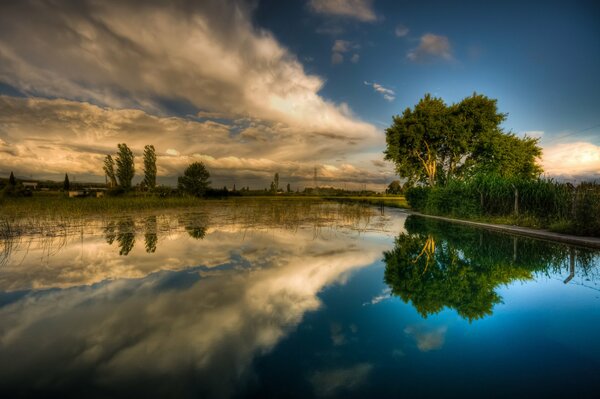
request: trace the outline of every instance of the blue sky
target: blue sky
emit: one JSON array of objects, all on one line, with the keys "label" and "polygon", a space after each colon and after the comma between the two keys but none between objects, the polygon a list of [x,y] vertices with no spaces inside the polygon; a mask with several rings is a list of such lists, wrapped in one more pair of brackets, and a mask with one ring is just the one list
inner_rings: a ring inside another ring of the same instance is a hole
[{"label": "blue sky", "polygon": [[101,161],[120,142],[127,142],[139,156],[145,144],[154,144],[158,150],[159,182],[172,184],[188,163],[199,160],[208,165],[216,185],[267,187],[275,171],[296,188],[311,185],[315,167],[323,185],[381,189],[395,178],[392,164],[381,162],[385,141],[384,131],[393,116],[414,105],[426,92],[452,103],[476,92],[498,99],[499,110],[508,114],[505,130],[540,137],[545,154],[541,160],[547,175],[569,180],[597,178],[600,172],[600,6],[592,1],[497,2],[397,1],[372,0],[204,1],[177,0],[168,5],[162,1],[66,2],[26,1],[0,4],[0,175],[14,171],[23,176],[60,179],[67,172],[88,180],[103,180]]},{"label": "blue sky", "polygon": [[[346,101],[358,115],[373,123],[383,122],[388,126],[392,115],[412,106],[427,92],[440,96],[448,102],[458,101],[476,91],[499,100],[500,111],[510,113],[505,127],[516,132],[543,131],[549,137],[584,129],[600,123],[600,4],[592,1],[551,1],[543,2],[503,1],[490,2],[472,1],[455,2],[439,1],[374,1],[371,6],[378,20],[370,22],[342,19],[331,21],[331,16],[315,15],[304,1],[279,2],[275,1],[261,1],[254,18],[257,24],[273,32],[280,41],[305,62],[308,71],[326,77],[327,83],[321,94],[336,101]],[[447,37],[451,47],[452,61],[434,57],[424,62],[411,62],[406,55],[418,46],[420,37],[428,33]],[[350,41],[361,47],[354,51],[360,56],[358,62],[331,63],[332,45],[339,39]],[[363,81],[376,82],[395,91],[396,100],[389,102],[363,84]],[[600,144],[600,125],[588,134],[596,144]],[[317,33],[325,27],[337,27],[340,31],[333,34]],[[398,37],[394,32],[399,25],[409,30],[404,37]]]}]

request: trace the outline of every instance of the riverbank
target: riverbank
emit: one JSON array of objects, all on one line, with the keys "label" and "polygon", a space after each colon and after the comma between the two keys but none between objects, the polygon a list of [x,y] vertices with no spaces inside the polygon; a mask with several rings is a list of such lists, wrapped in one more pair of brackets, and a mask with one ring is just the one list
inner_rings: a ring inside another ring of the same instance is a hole
[{"label": "riverbank", "polygon": [[497,224],[466,220],[426,214],[406,209],[404,212],[414,215],[455,223],[463,224],[513,234],[531,237],[554,242],[562,242],[568,244],[596,248],[600,248],[600,238],[596,237],[590,237],[571,235],[558,233],[542,229],[536,229],[525,227],[511,225]]}]

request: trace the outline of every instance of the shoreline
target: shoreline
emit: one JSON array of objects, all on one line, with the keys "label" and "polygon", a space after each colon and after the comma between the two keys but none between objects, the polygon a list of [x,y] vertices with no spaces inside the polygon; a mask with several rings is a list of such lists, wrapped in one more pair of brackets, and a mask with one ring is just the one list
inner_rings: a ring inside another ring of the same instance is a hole
[{"label": "shoreline", "polygon": [[472,221],[441,216],[431,215],[425,214],[407,209],[394,208],[408,214],[455,223],[473,226],[487,229],[540,239],[547,241],[560,242],[567,244],[580,246],[597,249],[600,249],[600,237],[577,236],[552,232],[547,230],[530,228],[511,225],[494,224],[490,223]]}]

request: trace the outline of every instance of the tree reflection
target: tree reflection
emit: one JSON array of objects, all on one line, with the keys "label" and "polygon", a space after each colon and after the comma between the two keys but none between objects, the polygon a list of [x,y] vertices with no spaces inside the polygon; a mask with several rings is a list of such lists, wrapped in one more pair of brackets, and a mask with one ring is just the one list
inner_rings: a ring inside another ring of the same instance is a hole
[{"label": "tree reflection", "polygon": [[133,248],[135,243],[135,223],[131,217],[125,217],[118,221],[117,226],[117,230],[116,239],[118,243],[120,249],[119,254],[124,256],[128,255]]},{"label": "tree reflection", "polygon": [[179,220],[184,226],[189,236],[195,239],[202,239],[205,237],[209,222],[207,214],[201,213],[190,213],[183,216],[183,218]]},{"label": "tree reflection", "polygon": [[106,241],[109,245],[113,245],[112,244],[116,238],[116,226],[115,222],[111,221],[109,222],[108,222],[104,228],[104,234]]},{"label": "tree reflection", "polygon": [[144,234],[145,241],[145,248],[147,253],[153,253],[156,251],[157,237],[157,219],[155,215],[145,218],[145,236]]},{"label": "tree reflection", "polygon": [[594,252],[580,249],[575,250],[567,246],[526,238],[512,236],[434,220],[411,216],[406,219],[406,232],[396,237],[394,250],[384,252],[385,270],[385,281],[391,288],[393,294],[400,297],[406,303],[410,302],[423,317],[440,312],[446,307],[455,309],[459,315],[471,321],[491,315],[495,305],[502,302],[502,297],[495,291],[499,286],[508,284],[516,280],[530,280],[537,272],[551,273],[559,271],[565,266],[573,269],[575,256],[583,270],[590,269]]}]

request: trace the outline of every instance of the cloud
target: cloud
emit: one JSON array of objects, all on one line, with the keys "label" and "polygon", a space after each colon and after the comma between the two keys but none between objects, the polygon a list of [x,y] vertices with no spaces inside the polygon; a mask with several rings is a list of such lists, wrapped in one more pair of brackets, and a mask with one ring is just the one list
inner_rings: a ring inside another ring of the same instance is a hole
[{"label": "cloud", "polygon": [[590,180],[597,179],[600,175],[600,146],[587,142],[575,142],[569,143],[557,144],[543,148],[542,164],[545,174],[551,176],[571,180]]},{"label": "cloud", "polygon": [[[352,50],[358,50],[360,47],[360,45],[346,40],[335,40],[335,41],[332,47],[332,64],[338,64],[343,63],[344,59],[343,54],[348,52]],[[359,54],[355,53],[351,58],[351,62],[357,63],[359,59]]]},{"label": "cloud", "polygon": [[343,63],[344,59],[343,55],[340,53],[332,53],[331,60],[332,64],[334,65]]},{"label": "cloud", "polygon": [[338,105],[325,100],[318,93],[325,82],[320,77],[306,74],[301,63],[268,32],[252,27],[250,12],[243,2],[221,1],[206,1],[183,7],[172,7],[160,2],[140,7],[139,2],[127,1],[112,4],[85,2],[80,6],[64,7],[58,10],[50,3],[24,1],[0,12],[0,80],[28,94],[82,100],[116,108],[140,108],[153,112],[162,112],[161,99],[185,102],[203,111],[216,112],[235,118],[250,117],[316,132],[335,132],[352,131],[366,136],[374,134],[374,127],[346,114]]},{"label": "cloud", "polygon": [[445,326],[440,327],[430,330],[415,326],[407,326],[404,331],[407,334],[414,338],[417,344],[418,349],[423,352],[426,352],[439,349],[445,344],[445,335],[447,331],[447,327]]},{"label": "cloud", "polygon": [[319,181],[342,184],[353,180],[383,184],[386,178],[385,174],[375,169],[366,158],[373,157],[362,152],[367,148],[377,145],[377,141],[347,134],[306,132],[285,125],[250,119],[240,119],[225,123],[208,120],[201,121],[177,117],[159,117],[139,110],[106,108],[88,103],[59,99],[0,97],[0,174],[8,175],[13,170],[19,175],[33,175],[39,178],[60,178],[65,172],[78,175],[78,179],[104,180],[101,162],[106,154],[115,153],[117,143],[127,142],[136,155],[136,170],[142,171],[141,156],[145,144],[154,144],[158,155],[158,173],[162,183],[174,183],[177,177],[190,162],[201,160],[206,163],[217,184],[232,184],[237,178],[238,184],[243,180],[254,187],[265,187],[276,171],[291,182],[312,185],[313,168],[318,166]]},{"label": "cloud", "polygon": [[[0,173],[12,170],[22,174],[60,175],[71,171],[89,176],[102,176],[96,166],[104,155],[113,151],[115,142],[125,142],[137,149],[143,143],[158,146],[165,159],[159,157],[159,176],[171,176],[194,154],[211,157],[217,165],[232,164],[231,158],[248,165],[270,165],[275,169],[284,168],[298,178],[309,164],[335,163],[327,159],[341,159],[337,166],[347,163],[374,173],[367,162],[354,160],[364,151],[372,151],[384,143],[383,136],[376,127],[357,118],[347,104],[328,101],[319,94],[325,82],[323,78],[306,73],[301,63],[267,31],[252,25],[252,8],[247,2],[225,1],[181,2],[174,6],[158,1],[141,4],[131,0],[108,4],[91,1],[62,3],[26,1],[0,4],[0,81],[23,92],[31,101],[8,97],[2,98],[0,138],[7,143],[0,146]],[[274,170],[264,170],[262,174],[251,172],[262,182]],[[187,111],[174,115],[170,110],[174,106]],[[180,156],[167,155],[167,149],[178,151]]]},{"label": "cloud", "polygon": [[309,5],[310,9],[315,13],[346,18],[356,19],[362,22],[373,22],[377,20],[377,18],[372,6],[372,0],[310,0]]},{"label": "cloud", "polygon": [[379,294],[374,297],[368,302],[363,303],[363,306],[370,305],[374,305],[391,298],[391,290],[388,286],[388,288],[386,288]]},{"label": "cloud", "polygon": [[377,92],[381,94],[384,98],[386,100],[392,102],[395,98],[395,93],[394,91],[374,82],[372,83],[365,81],[364,84],[370,86]]},{"label": "cloud", "polygon": [[425,62],[436,58],[440,58],[449,61],[453,60],[451,45],[448,38],[444,36],[429,33],[422,36],[418,47],[409,51],[407,57],[410,61],[417,62]]},{"label": "cloud", "polygon": [[340,389],[352,390],[357,388],[365,382],[373,369],[373,365],[369,363],[359,363],[349,367],[317,371],[312,374],[309,379],[313,387],[316,394],[321,397],[335,395]]},{"label": "cloud", "polygon": [[[43,389],[62,389],[71,391],[92,386],[100,390],[143,378],[151,382],[147,389],[172,389],[179,384],[177,378],[193,369],[195,378],[205,381],[201,391],[182,396],[229,397],[251,370],[255,356],[267,353],[299,325],[306,313],[321,308],[320,292],[329,285],[342,280],[350,272],[376,262],[384,247],[373,240],[362,240],[348,252],[346,238],[333,233],[328,239],[315,240],[313,228],[291,230],[248,229],[248,225],[219,226],[213,228],[202,241],[194,241],[186,234],[172,237],[170,232],[159,232],[157,252],[148,257],[141,243],[136,245],[128,257],[119,256],[117,250],[108,246],[96,229],[77,238],[75,234],[64,247],[44,265],[40,262],[41,244],[37,240],[21,266],[15,262],[3,271],[1,283],[36,282],[38,290],[30,293],[22,292],[0,308],[0,357],[14,362],[0,362],[0,376],[4,390]],[[316,382],[326,393],[342,386],[353,387],[365,379],[371,368],[362,364],[345,369],[315,373]],[[218,262],[214,266],[195,268],[200,258]],[[253,265],[250,273],[240,273],[239,269],[221,266]],[[215,219],[223,221],[220,211]],[[143,230],[136,237],[142,241]],[[38,371],[40,366],[44,368],[43,376]],[[45,339],[38,339],[41,330]]]},{"label": "cloud", "polygon": [[351,42],[344,40],[336,40],[332,48],[332,52],[341,52],[341,53],[349,51],[351,47]]},{"label": "cloud", "polygon": [[403,25],[404,24],[400,24],[398,25],[397,25],[394,32],[396,37],[405,37],[409,32],[409,28]]}]

